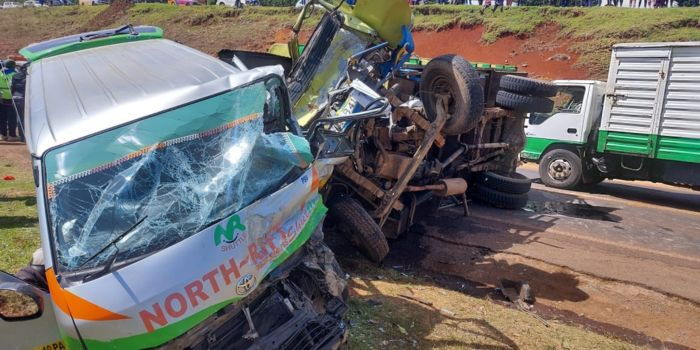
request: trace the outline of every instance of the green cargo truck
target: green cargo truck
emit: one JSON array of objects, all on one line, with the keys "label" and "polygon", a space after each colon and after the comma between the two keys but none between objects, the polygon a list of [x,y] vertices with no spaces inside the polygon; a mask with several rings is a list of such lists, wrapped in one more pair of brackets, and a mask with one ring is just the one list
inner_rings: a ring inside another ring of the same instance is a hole
[{"label": "green cargo truck", "polygon": [[532,113],[526,124],[527,145],[521,154],[521,159],[539,163],[540,178],[546,186],[567,189],[615,178],[631,180],[644,180],[700,189],[700,42],[620,44],[614,46],[607,83],[598,81],[571,80],[554,82],[560,88],[554,99],[555,107],[551,113]]}]

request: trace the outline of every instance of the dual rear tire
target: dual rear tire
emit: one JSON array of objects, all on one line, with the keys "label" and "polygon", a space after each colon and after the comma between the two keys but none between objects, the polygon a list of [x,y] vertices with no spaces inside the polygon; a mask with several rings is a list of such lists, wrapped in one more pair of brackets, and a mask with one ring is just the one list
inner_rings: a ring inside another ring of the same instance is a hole
[{"label": "dual rear tire", "polygon": [[508,175],[488,171],[479,175],[476,180],[474,190],[472,196],[478,200],[498,208],[509,209],[518,209],[522,208],[527,204],[528,198],[528,193],[531,187],[531,180],[522,174],[516,173]]},{"label": "dual rear tire", "polygon": [[518,112],[527,113],[548,113],[552,111],[554,103],[549,97],[554,97],[557,93],[557,86],[551,83],[525,77],[512,75],[506,75],[501,78],[499,85],[501,89],[496,96],[496,104],[501,107]]}]

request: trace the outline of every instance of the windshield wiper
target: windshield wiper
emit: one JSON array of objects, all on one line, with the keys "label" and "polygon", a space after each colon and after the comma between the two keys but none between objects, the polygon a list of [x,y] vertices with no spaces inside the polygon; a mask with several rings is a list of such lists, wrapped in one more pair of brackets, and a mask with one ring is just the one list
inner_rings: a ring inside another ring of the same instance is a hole
[{"label": "windshield wiper", "polygon": [[103,38],[121,34],[126,30],[128,30],[128,34],[133,35],[137,35],[139,34],[134,28],[132,24],[128,24],[124,26],[111,31],[105,31],[94,33],[84,35],[79,38],[80,42]]},{"label": "windshield wiper", "polygon": [[103,268],[93,273],[86,275],[83,279],[83,283],[100,277],[110,272],[113,265],[119,253],[119,249],[116,244],[118,243],[135,229],[142,223],[143,223],[148,216],[146,215],[125,231],[117,236],[101,249],[80,265],[80,268],[96,257],[100,255],[107,249],[111,246],[115,247],[115,252],[108,258]]}]

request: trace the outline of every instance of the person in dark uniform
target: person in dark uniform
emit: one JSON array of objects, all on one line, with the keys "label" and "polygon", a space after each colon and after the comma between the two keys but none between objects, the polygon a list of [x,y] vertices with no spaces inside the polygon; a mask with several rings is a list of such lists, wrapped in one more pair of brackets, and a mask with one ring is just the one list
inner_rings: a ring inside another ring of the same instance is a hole
[{"label": "person in dark uniform", "polygon": [[20,66],[16,73],[12,78],[11,88],[12,98],[16,109],[18,130],[20,141],[24,144],[25,140],[24,127],[25,129],[24,117],[25,95],[25,91],[27,72],[30,63],[25,64]]},{"label": "person in dark uniform", "polygon": [[0,141],[19,141],[16,132],[17,125],[16,124],[17,118],[12,101],[12,95],[10,91],[11,82],[12,78],[15,73],[15,62],[11,60],[8,60],[2,63],[2,69],[0,72],[0,95],[1,99],[0,104]]}]

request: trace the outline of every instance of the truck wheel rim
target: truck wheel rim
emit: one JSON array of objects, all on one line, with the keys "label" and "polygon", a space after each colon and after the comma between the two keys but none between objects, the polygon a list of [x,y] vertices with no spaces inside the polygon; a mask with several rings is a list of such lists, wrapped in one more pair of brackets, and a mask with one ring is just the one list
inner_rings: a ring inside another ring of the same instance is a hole
[{"label": "truck wheel rim", "polygon": [[564,181],[570,177],[572,170],[571,164],[567,160],[563,159],[556,159],[550,163],[548,168],[548,172],[551,178],[560,181]]},{"label": "truck wheel rim", "polygon": [[430,103],[435,106],[437,106],[438,96],[441,95],[446,95],[448,98],[448,118],[454,114],[455,106],[454,98],[452,94],[448,80],[443,77],[437,77],[431,82],[430,87],[432,92],[430,95]]}]

